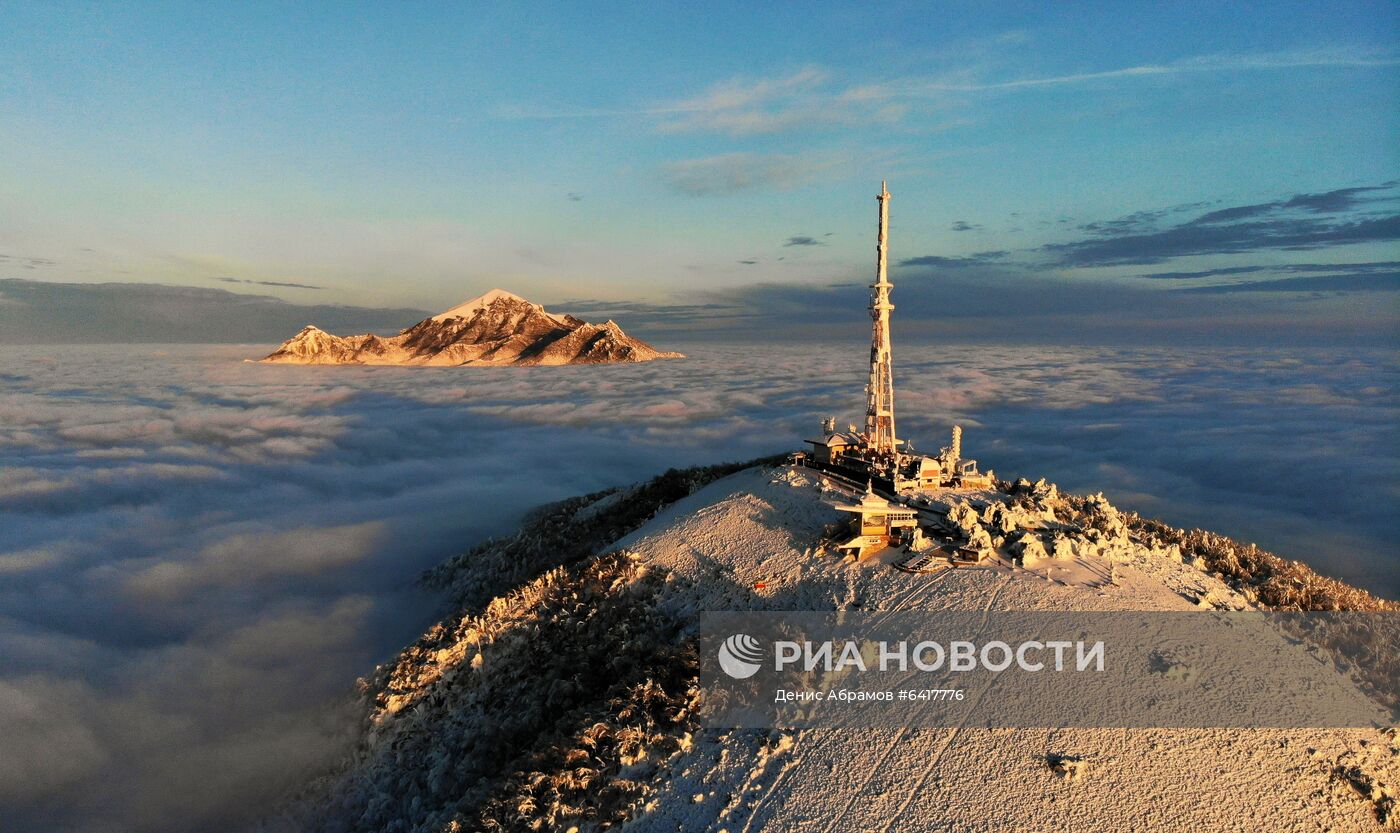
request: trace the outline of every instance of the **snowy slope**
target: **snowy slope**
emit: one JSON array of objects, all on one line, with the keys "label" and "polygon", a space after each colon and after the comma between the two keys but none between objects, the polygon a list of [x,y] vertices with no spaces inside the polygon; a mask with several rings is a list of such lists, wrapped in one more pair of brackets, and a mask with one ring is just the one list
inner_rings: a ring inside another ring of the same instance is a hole
[{"label": "snowy slope", "polygon": [[[509,302],[528,305],[543,313],[543,309],[539,304],[534,304],[515,294],[495,287],[482,295],[464,302],[450,309],[432,317],[431,320],[442,322],[454,318],[461,318],[469,320],[499,300],[505,299]],[[564,320],[559,316],[550,315],[548,316],[562,324]]]},{"label": "snowy slope", "polygon": [[1015,565],[1006,551],[978,566],[921,575],[894,570],[892,551],[854,566],[825,551],[823,534],[843,516],[832,507],[851,498],[805,468],[750,467],[716,480],[721,472],[671,472],[655,481],[546,507],[517,537],[484,545],[434,570],[432,583],[449,588],[455,610],[366,682],[366,731],[356,755],[288,813],[297,829],[413,831],[623,829],[632,831],[1177,830],[1363,831],[1394,823],[1394,792],[1400,784],[1400,744],[1393,730],[1087,729],[989,729],[712,731],[694,724],[696,656],[689,640],[701,610],[1131,610],[1250,609],[1252,599],[1159,540],[1151,540],[1101,498],[1065,498],[1044,489],[1008,510],[1012,496],[988,491],[970,497],[1007,541],[1028,529],[1071,529],[1070,555],[1027,568]]}]

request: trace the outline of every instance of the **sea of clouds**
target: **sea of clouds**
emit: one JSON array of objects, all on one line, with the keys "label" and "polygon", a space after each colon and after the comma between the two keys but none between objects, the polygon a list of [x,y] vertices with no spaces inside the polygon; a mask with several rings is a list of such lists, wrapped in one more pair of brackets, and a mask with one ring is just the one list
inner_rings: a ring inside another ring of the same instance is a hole
[{"label": "sea of clouds", "polygon": [[[57,346],[4,348],[0,371],[0,815],[10,829],[173,830],[234,829],[342,752],[349,736],[348,704],[355,680],[419,633],[437,609],[413,584],[419,571],[493,534],[507,533],[534,504],[645,478],[669,467],[743,459],[796,448],[826,414],[853,423],[863,410],[863,346],[692,344],[689,360],[629,366],[464,369],[264,366],[241,361],[268,351],[246,346]],[[1044,476],[1073,491],[1104,491],[1117,504],[1184,526],[1203,526],[1265,547],[1390,597],[1400,596],[1400,517],[1392,510],[1400,488],[1400,367],[1391,351],[960,347],[907,346],[895,357],[900,434],[935,452],[955,421],[965,427],[964,452],[1002,475]]]}]

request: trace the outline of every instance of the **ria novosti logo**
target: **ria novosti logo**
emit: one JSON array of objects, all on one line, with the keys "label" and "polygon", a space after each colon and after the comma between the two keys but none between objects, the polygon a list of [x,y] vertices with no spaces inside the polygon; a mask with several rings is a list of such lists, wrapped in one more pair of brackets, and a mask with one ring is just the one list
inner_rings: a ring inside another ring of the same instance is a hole
[{"label": "ria novosti logo", "polygon": [[[773,641],[774,671],[797,670],[807,673],[826,672],[869,671],[878,657],[874,670],[908,672],[910,664],[920,672],[956,672],[987,671],[1000,674],[1015,665],[1020,671],[1105,671],[1105,645],[1103,641],[1029,640],[1013,645],[1005,641],[995,640],[980,644],[965,640],[953,640],[945,644],[930,640],[919,641],[911,647],[908,640],[893,642],[849,639],[841,641]],[[735,633],[726,638],[717,651],[721,669],[732,678],[742,680],[753,676],[763,667],[766,656],[758,639],[746,633]]]},{"label": "ria novosti logo", "polygon": [[718,660],[723,671],[731,677],[737,679],[745,679],[752,676],[760,670],[764,656],[758,640],[750,635],[739,633],[729,637],[723,642],[718,651]]}]

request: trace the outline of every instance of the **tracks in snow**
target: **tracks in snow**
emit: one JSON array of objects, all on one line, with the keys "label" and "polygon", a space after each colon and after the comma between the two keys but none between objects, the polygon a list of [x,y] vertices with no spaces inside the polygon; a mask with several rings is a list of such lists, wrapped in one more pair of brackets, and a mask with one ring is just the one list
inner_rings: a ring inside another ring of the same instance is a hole
[{"label": "tracks in snow", "polygon": [[[791,770],[795,768],[799,757],[809,757],[821,749],[838,731],[833,729],[822,731],[804,728],[795,735],[792,748],[788,752],[789,760],[755,802],[740,833],[748,833],[763,826],[759,821],[762,810],[773,802]],[[925,580],[911,582],[913,586],[890,599],[883,614],[915,609],[935,592],[936,587],[955,571],[951,567],[935,573],[923,575]],[[840,829],[840,823],[848,814],[874,776],[911,732],[908,726],[895,730],[893,738],[880,752],[876,763],[866,768],[865,777],[852,793],[850,798],[824,830],[829,831]],[[949,733],[949,737],[936,751],[932,759],[901,806],[901,811],[908,805],[958,731],[959,726]],[[988,616],[1002,590],[1013,577],[1009,574],[991,593],[983,610],[982,628],[985,628]],[[978,696],[978,703],[986,692],[985,688]],[[752,775],[745,785],[752,784]]]},{"label": "tracks in snow", "polygon": [[[894,612],[912,609],[915,604],[921,602],[931,594],[933,587],[954,571],[951,567],[932,574],[924,574],[925,580],[921,582],[910,582],[915,585],[909,589],[898,594],[891,599],[883,612]],[[916,574],[911,574],[911,578]]]},{"label": "tracks in snow", "polygon": [[[879,829],[880,833],[888,833],[895,819],[900,818],[918,794],[928,777],[941,760],[942,756],[965,726],[968,719],[975,711],[992,686],[994,679],[989,679],[987,683],[977,694],[976,698],[962,720],[948,732],[947,736],[937,748],[895,812],[886,816],[883,826]],[[990,595],[982,610],[983,615],[978,635],[985,630],[992,608],[1003,589],[1013,580],[1014,575],[1007,575]]]}]

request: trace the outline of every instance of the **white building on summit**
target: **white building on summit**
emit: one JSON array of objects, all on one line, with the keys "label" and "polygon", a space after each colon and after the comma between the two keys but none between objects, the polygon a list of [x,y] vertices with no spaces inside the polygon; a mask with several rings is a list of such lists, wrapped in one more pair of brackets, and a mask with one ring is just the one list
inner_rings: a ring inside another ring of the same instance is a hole
[{"label": "white building on summit", "polygon": [[870,481],[895,494],[934,488],[984,489],[993,486],[995,474],[978,472],[976,461],[961,458],[961,426],[952,426],[952,442],[936,456],[915,455],[907,450],[907,444],[896,436],[890,318],[894,306],[889,299],[893,285],[888,278],[889,191],[883,181],[881,192],[877,197],[879,205],[876,278],[872,284],[869,309],[872,320],[872,333],[865,427],[863,431],[837,432],[834,419],[823,420],[821,437],[805,441],[813,447],[805,462],[860,481]]},{"label": "white building on summit", "polygon": [[913,534],[918,528],[918,514],[916,510],[896,505],[876,494],[869,485],[858,503],[849,505],[838,504],[834,508],[839,511],[855,513],[852,524],[853,537],[837,545],[837,549],[848,552],[858,559],[891,545],[906,533]]}]

